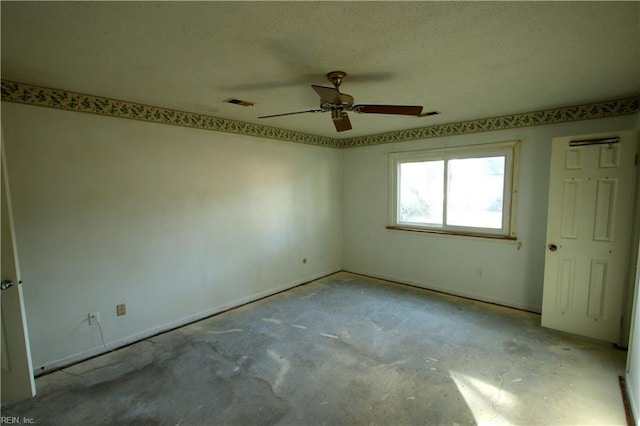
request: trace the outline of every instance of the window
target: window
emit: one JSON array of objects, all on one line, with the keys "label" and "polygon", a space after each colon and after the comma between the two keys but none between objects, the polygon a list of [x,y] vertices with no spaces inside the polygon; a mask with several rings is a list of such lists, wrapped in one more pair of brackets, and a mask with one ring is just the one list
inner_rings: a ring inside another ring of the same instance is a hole
[{"label": "window", "polygon": [[508,142],[495,144],[390,154],[391,184],[390,228],[411,229],[444,233],[511,238],[515,238],[515,205],[517,163],[519,155],[519,142]]}]

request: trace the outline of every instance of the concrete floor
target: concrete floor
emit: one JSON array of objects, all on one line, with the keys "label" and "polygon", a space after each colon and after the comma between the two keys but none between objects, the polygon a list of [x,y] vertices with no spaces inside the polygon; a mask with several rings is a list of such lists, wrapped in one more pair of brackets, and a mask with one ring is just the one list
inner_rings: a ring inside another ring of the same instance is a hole
[{"label": "concrete floor", "polygon": [[604,344],[540,328],[538,315],[435,293],[345,273],[339,273],[292,290],[173,331],[37,379],[38,395],[33,399],[2,407],[2,416],[26,417],[38,424],[87,425],[91,424],[256,425],[460,424],[627,424],[617,379],[623,372],[627,353]]}]

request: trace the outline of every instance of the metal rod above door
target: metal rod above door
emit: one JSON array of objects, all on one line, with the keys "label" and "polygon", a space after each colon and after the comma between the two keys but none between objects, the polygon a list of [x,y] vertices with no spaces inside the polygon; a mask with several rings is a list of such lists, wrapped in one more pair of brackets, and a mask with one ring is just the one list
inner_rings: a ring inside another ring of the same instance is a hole
[{"label": "metal rod above door", "polygon": [[620,142],[620,137],[614,137],[600,138],[594,139],[590,139],[570,141],[569,146],[581,146],[594,145],[611,144],[615,144]]}]

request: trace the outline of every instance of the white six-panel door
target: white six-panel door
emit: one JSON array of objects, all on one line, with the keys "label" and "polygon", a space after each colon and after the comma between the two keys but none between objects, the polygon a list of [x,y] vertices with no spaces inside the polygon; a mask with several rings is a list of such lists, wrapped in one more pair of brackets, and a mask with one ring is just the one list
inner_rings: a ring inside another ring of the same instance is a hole
[{"label": "white six-panel door", "polygon": [[[557,138],[553,139],[550,180],[545,271],[542,316],[542,326],[617,343],[619,330],[631,235],[637,137],[636,132],[618,132],[613,134]],[[618,136],[618,143],[603,143],[592,140]],[[576,140],[590,140],[581,146]]]}]

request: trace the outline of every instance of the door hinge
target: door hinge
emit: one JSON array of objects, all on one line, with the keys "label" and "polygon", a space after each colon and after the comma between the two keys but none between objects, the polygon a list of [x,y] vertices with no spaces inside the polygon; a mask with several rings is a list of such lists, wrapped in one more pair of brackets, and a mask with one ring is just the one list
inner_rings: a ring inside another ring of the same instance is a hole
[{"label": "door hinge", "polygon": [[637,167],[638,163],[638,154],[635,154],[634,159],[634,165],[636,165]]}]

